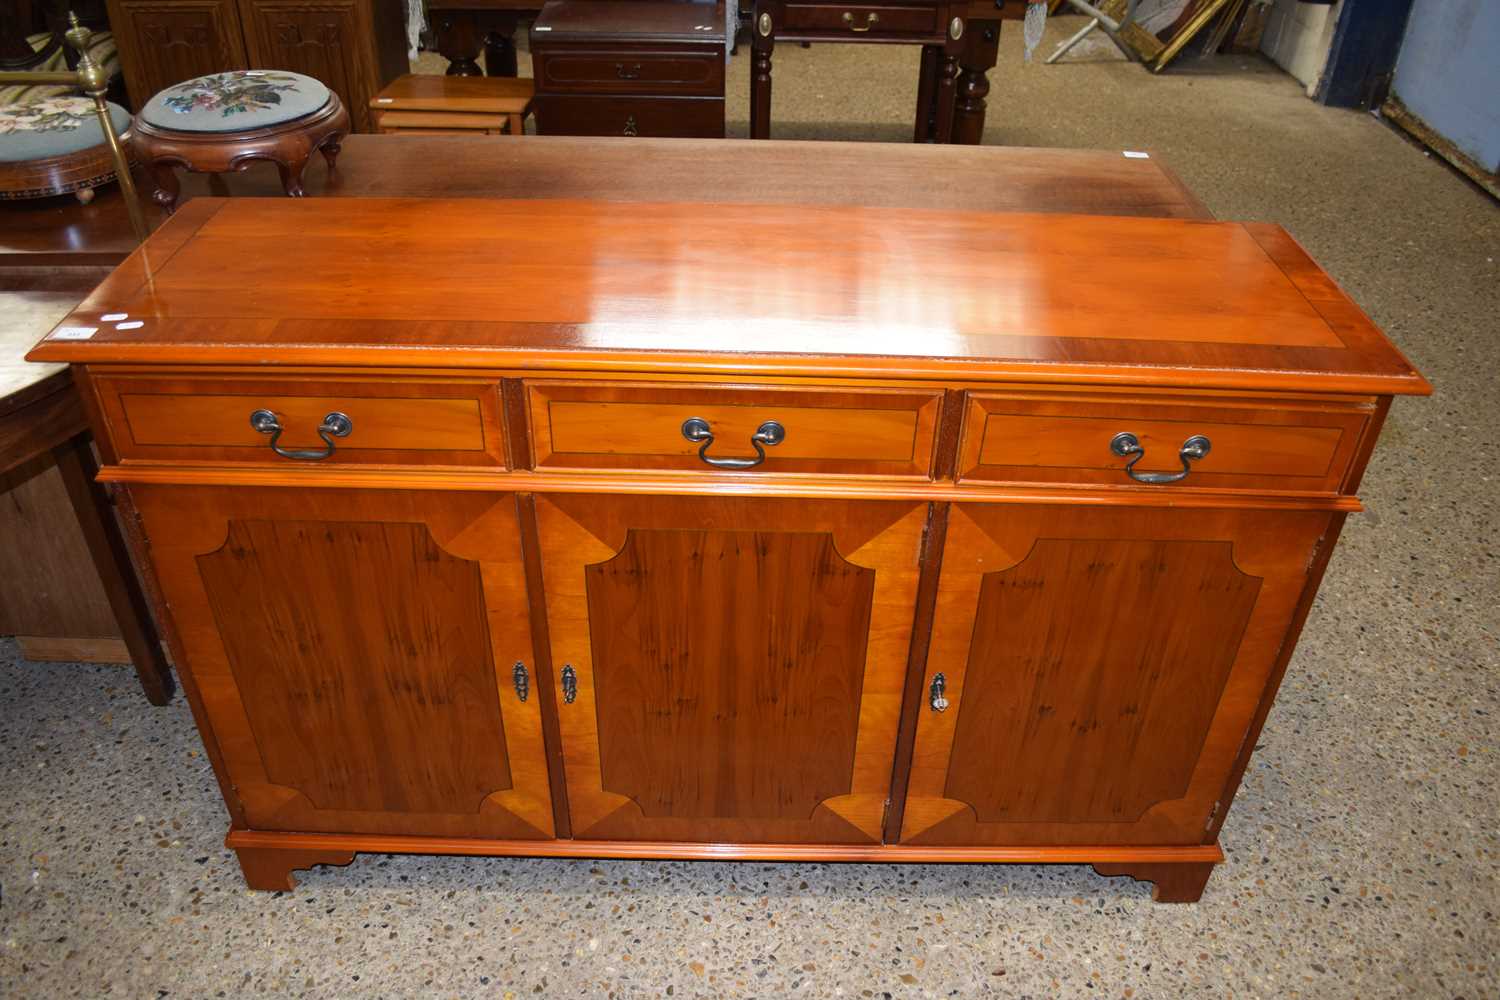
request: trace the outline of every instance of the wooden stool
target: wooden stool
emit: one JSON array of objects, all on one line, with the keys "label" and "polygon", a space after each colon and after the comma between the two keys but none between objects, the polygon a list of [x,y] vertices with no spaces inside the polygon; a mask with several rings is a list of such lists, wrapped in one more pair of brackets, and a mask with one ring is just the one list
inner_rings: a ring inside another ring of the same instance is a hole
[{"label": "wooden stool", "polygon": [[180,194],[175,167],[202,173],[220,173],[244,170],[253,160],[269,160],[278,166],[284,192],[291,197],[303,196],[302,174],[314,151],[322,153],[332,171],[342,140],[350,131],[349,115],[336,94],[316,79],[291,72],[254,70],[229,72],[196,78],[156,94],[134,118],[132,144],[137,160],[151,169],[156,186],[152,199],[171,212]]},{"label": "wooden stool", "polygon": [[534,89],[533,80],[526,78],[414,75],[405,75],[392,82],[371,101],[377,131],[388,134],[524,134],[524,119],[530,111]]},{"label": "wooden stool", "polygon": [[[24,103],[0,106],[0,119],[6,141],[0,144],[0,200],[56,196],[72,192],[84,204],[92,200],[95,187],[110,182],[117,176],[110,148],[102,132],[92,99],[81,96],[47,96]],[[125,132],[131,122],[129,111],[112,103],[108,106],[117,133]]]}]

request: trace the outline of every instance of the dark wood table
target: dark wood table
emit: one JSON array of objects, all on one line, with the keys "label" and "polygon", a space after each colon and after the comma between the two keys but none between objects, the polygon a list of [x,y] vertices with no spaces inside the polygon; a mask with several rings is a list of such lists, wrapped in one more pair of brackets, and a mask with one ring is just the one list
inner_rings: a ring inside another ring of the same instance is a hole
[{"label": "dark wood table", "polygon": [[[520,24],[534,19],[541,7],[541,0],[430,0],[428,10],[434,49],[450,61],[450,75],[479,75],[478,55],[484,51],[489,75],[516,75],[515,33]],[[977,145],[982,138],[989,90],[987,72],[996,65],[1001,21],[1022,19],[1027,5],[1025,0],[970,0],[953,4],[955,11],[964,14],[965,34],[959,45],[956,78],[950,78],[952,98],[948,103],[952,115],[951,142]],[[924,45],[914,137],[918,143],[937,137],[942,106],[938,95],[943,45]],[[754,132],[756,119],[768,123],[770,82],[770,45],[761,52],[767,62],[763,87],[752,91],[752,136],[766,139],[768,131]],[[862,32],[850,34],[849,41],[872,40]],[[751,24],[751,39],[765,41]],[[752,68],[752,88],[758,73]],[[835,41],[820,36],[817,41]]]}]

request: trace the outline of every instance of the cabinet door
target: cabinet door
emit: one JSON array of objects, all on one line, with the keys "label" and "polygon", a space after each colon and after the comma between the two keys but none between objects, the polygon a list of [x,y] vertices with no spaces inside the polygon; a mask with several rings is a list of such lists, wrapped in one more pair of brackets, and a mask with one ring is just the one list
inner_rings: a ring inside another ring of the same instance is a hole
[{"label": "cabinet door", "polygon": [[[1136,844],[1200,844],[1286,636],[1316,546],[1329,525],[1328,513],[1108,507],[957,505],[951,511],[902,835],[903,842],[932,845]],[[930,685],[942,673],[947,710],[933,710]]]},{"label": "cabinet door", "polygon": [[132,488],[150,544],[151,557],[206,717],[248,824],[252,829],[507,838],[547,838],[554,833],[538,698],[532,691],[521,701],[513,677],[515,663],[533,664],[517,512],[513,496],[496,494],[164,486]]},{"label": "cabinet door", "polygon": [[250,64],[253,68],[290,70],[316,78],[338,94],[356,129],[369,132],[368,104],[379,88],[379,71],[375,61],[373,42],[375,28],[369,16],[369,0],[249,0],[239,0]]},{"label": "cabinet door", "polygon": [[560,495],[537,499],[553,672],[576,671],[576,699],[559,705],[572,832],[579,838],[657,841],[878,843],[886,804],[915,603],[919,551],[928,513],[927,503]]},{"label": "cabinet door", "polygon": [[245,52],[234,0],[109,0],[108,9],[130,98],[137,109],[162,89],[201,75],[246,68]]}]

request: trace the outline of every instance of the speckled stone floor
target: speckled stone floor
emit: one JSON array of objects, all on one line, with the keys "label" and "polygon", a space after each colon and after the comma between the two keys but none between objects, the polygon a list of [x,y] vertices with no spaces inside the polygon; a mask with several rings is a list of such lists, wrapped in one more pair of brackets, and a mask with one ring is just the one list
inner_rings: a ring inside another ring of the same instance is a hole
[{"label": "speckled stone floor", "polygon": [[[987,142],[1149,149],[1172,165],[1219,217],[1283,222],[1414,359],[1439,389],[1434,399],[1398,401],[1365,483],[1366,513],[1352,518],[1222,838],[1227,857],[1198,906],[1154,906],[1146,886],[1079,868],[919,867],[487,860],[361,856],[349,869],[315,869],[292,895],[248,893],[222,840],[226,816],[183,702],[153,710],[122,668],[21,663],[8,639],[0,651],[0,997],[962,997],[1499,997],[1496,867],[1500,809],[1495,757],[1500,678],[1495,442],[1500,439],[1500,208],[1370,116],[1313,105],[1292,80],[1258,58],[1222,57],[1153,77],[1097,46],[1058,67],[1021,64],[1019,32],[1007,31],[994,81]],[[915,53],[871,46],[783,47],[777,58],[776,133],[781,136],[904,140],[914,99]],[[733,61],[730,114],[743,131],[746,58]]]}]

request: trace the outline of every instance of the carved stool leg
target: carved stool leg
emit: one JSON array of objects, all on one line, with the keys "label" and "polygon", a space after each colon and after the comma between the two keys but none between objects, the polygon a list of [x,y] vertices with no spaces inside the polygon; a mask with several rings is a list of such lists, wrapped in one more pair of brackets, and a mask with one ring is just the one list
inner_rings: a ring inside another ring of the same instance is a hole
[{"label": "carved stool leg", "polygon": [[180,187],[173,164],[155,161],[150,168],[155,184],[153,195],[153,201],[169,213],[173,212],[180,193]]},{"label": "carved stool leg", "polygon": [[302,177],[307,161],[305,157],[296,161],[290,162],[276,161],[285,194],[290,197],[302,197],[305,193],[302,181]]},{"label": "carved stool leg", "polygon": [[1100,876],[1129,876],[1138,881],[1149,881],[1153,883],[1153,900],[1160,903],[1190,903],[1199,901],[1215,866],[1214,862],[1188,862],[1184,863],[1125,863],[1111,864],[1097,863],[1092,866]]},{"label": "carved stool leg", "polygon": [[343,866],[352,863],[354,851],[262,848],[235,848],[245,881],[251,889],[270,891],[289,891],[297,885],[293,872],[297,870],[305,870],[320,864]]},{"label": "carved stool leg", "polygon": [[341,135],[335,135],[321,145],[320,150],[331,172],[336,166],[336,159],[341,151]]}]

